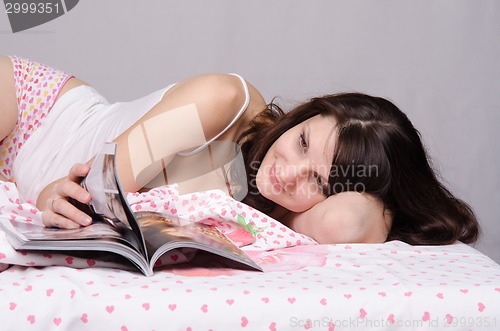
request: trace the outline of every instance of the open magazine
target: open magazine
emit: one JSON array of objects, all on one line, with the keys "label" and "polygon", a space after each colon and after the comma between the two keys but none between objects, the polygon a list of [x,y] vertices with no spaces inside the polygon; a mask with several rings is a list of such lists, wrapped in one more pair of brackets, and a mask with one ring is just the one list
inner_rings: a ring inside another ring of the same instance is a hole
[{"label": "open magazine", "polygon": [[125,198],[115,167],[116,143],[106,143],[97,155],[87,176],[82,180],[81,185],[88,190],[93,199],[87,206],[72,200],[71,202],[93,217],[92,225],[75,229],[48,228],[38,225],[14,221],[0,223],[7,235],[9,241],[15,249],[26,250],[65,251],[69,253],[79,251],[109,252],[120,255],[132,263],[147,276],[152,275],[154,265],[162,255],[174,249],[195,249],[215,254],[235,262],[240,265],[258,270],[263,270],[217,228],[201,223],[185,223],[174,217],[151,212],[133,213]]}]

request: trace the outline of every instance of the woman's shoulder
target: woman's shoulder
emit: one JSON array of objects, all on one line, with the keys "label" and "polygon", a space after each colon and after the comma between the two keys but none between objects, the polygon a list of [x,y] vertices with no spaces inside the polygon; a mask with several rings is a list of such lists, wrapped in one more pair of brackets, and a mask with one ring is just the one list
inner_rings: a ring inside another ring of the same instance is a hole
[{"label": "woman's shoulder", "polygon": [[248,110],[246,111],[247,119],[250,120],[252,119],[260,113],[266,108],[267,104],[264,98],[260,92],[254,85],[247,81],[250,98],[250,102],[248,106]]},{"label": "woman's shoulder", "polygon": [[228,105],[228,109],[233,109],[232,114],[237,110],[239,119],[237,123],[235,123],[236,131],[241,132],[250,122],[253,119],[265,109],[267,105],[264,98],[256,86],[247,80],[242,76],[238,74],[219,74],[212,78],[218,81],[221,87],[231,96],[230,98],[231,104]]},{"label": "woman's shoulder", "polygon": [[190,91],[201,93],[208,96],[211,100],[214,96],[218,96],[217,101],[231,104],[237,106],[245,103],[246,99],[249,99],[249,106],[257,105],[262,106],[266,105],[264,98],[256,87],[251,83],[245,79],[242,75],[230,73],[207,73],[190,77],[176,84],[173,89],[189,86]]},{"label": "woman's shoulder", "polygon": [[[239,117],[237,122],[235,123],[233,132],[236,134],[235,138],[248,127],[251,121],[266,109],[267,105],[264,98],[258,89],[253,84],[246,80],[242,76],[231,74],[231,81],[232,89],[236,89],[237,101],[233,106],[240,109],[237,115]],[[235,82],[234,78],[238,78]]]},{"label": "woman's shoulder", "polygon": [[176,84],[163,96],[162,103],[169,108],[183,104],[191,103],[195,104],[202,122],[206,124],[205,129],[206,138],[213,137],[231,123],[231,127],[220,138],[226,140],[226,139],[233,140],[250,121],[266,107],[264,99],[256,87],[239,75],[223,73],[208,73],[191,77],[181,81]]}]

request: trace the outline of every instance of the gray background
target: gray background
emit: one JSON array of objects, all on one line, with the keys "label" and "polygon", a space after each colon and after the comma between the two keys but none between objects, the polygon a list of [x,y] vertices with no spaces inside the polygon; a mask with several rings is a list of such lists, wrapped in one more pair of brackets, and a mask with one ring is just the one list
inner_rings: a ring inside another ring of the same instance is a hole
[{"label": "gray background", "polygon": [[500,201],[499,186],[500,142],[497,131],[500,127],[500,1],[492,0],[345,1],[333,0],[253,0],[167,1],[81,0],[77,6],[65,15],[45,24],[23,32],[12,34],[5,11],[0,12],[0,52],[32,58],[67,71],[92,84],[111,101],[128,101],[189,76],[206,72],[238,72],[257,86],[268,101],[277,95],[287,106],[319,94],[343,91],[358,91],[383,96],[392,100],[406,112],[420,131],[436,167],[451,190],[473,206],[482,224],[483,234],[476,248],[500,263]]}]

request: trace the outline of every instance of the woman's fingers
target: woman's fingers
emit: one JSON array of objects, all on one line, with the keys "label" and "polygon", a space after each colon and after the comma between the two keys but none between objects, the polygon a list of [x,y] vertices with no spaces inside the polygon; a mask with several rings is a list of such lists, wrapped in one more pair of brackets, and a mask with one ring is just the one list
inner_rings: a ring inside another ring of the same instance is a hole
[{"label": "woman's fingers", "polygon": [[85,177],[88,173],[90,169],[89,165],[83,164],[76,164],[71,167],[68,177],[68,179],[75,182],[79,182],[81,178],[81,177]]},{"label": "woman's fingers", "polygon": [[[80,210],[71,203],[66,199],[62,197],[57,197],[52,201],[50,210],[57,216],[62,216],[67,219],[74,223],[75,223],[79,226],[87,226],[91,224],[92,218],[88,215]],[[59,218],[55,221],[61,222]]]},{"label": "woman's fingers", "polygon": [[81,226],[86,226],[91,224],[92,218],[67,200],[72,199],[84,204],[90,202],[91,198],[90,194],[79,184],[82,178],[87,175],[90,167],[84,164],[76,164],[71,169],[68,176],[49,185],[38,198],[44,202],[39,204],[43,206],[42,220],[43,224],[48,227],[56,227],[70,229],[77,228]]},{"label": "woman's fingers", "polygon": [[82,226],[81,225],[69,219],[50,210],[45,210],[42,214],[42,220],[43,224],[47,227],[56,227],[66,229],[74,229],[79,228]]},{"label": "woman's fingers", "polygon": [[56,227],[70,229],[77,228],[81,226],[87,226],[91,224],[92,218],[88,215],[80,210],[72,204],[65,198],[57,195],[56,197],[52,199],[47,209],[44,210],[42,214],[42,221],[45,226],[52,227]]},{"label": "woman's fingers", "polygon": [[89,192],[84,189],[78,182],[71,180],[67,180],[59,184],[56,191],[58,197],[71,198],[76,200],[82,203],[88,203],[91,199]]}]

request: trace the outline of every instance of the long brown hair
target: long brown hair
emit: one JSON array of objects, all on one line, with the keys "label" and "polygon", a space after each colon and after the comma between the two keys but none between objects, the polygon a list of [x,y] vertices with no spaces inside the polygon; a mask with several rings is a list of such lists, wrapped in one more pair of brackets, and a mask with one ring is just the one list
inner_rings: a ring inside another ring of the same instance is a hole
[{"label": "long brown hair", "polygon": [[479,235],[479,225],[473,211],[468,204],[454,196],[440,181],[431,166],[430,160],[421,140],[421,136],[404,113],[388,100],[359,93],[344,93],[315,98],[286,113],[272,103],[254,119],[248,129],[240,135],[239,141],[245,161],[249,192],[243,201],[264,212],[270,212],[275,208],[275,204],[261,195],[256,188],[255,179],[259,164],[272,144],[287,130],[316,115],[333,116],[337,122],[338,135],[329,180],[329,195],[347,191],[361,191],[380,199],[393,216],[393,222],[387,240],[399,240],[412,244],[448,244],[459,240],[466,243],[475,242]]}]

